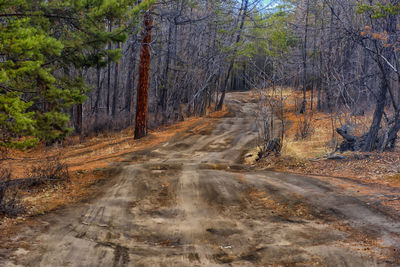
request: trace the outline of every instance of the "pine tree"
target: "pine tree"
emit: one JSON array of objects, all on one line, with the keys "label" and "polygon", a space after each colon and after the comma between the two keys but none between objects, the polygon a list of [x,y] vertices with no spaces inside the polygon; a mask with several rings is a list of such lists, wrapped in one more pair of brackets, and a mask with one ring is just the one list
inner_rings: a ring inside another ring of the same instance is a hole
[{"label": "pine tree", "polygon": [[[82,70],[94,67],[100,68],[104,67],[111,61],[117,61],[120,57],[120,50],[107,49],[107,43],[118,43],[124,41],[128,32],[136,22],[143,5],[131,6],[131,1],[123,0],[57,0],[49,1],[41,0],[35,1],[19,0],[17,1],[0,1],[0,145],[10,147],[26,148],[34,145],[41,140],[52,142],[62,139],[72,131],[68,126],[70,119],[68,113],[71,106],[82,104],[86,99],[86,94],[90,89],[80,74]],[[106,30],[107,22],[114,20],[119,20],[125,22],[121,26],[110,31]]]}]

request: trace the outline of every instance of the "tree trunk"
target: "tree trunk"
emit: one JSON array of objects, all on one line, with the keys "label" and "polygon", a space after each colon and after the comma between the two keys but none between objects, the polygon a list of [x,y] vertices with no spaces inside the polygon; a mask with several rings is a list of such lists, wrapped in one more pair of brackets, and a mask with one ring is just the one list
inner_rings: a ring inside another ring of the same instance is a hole
[{"label": "tree trunk", "polygon": [[[77,107],[76,119],[77,123],[77,128],[76,130],[78,134],[83,135],[83,104],[78,104]],[[83,77],[82,71],[80,71],[79,74],[80,77]]]},{"label": "tree trunk", "polygon": [[83,106],[82,104],[78,104],[77,107],[77,128],[76,130],[78,134],[82,135],[83,133]]},{"label": "tree trunk", "polygon": [[[114,74],[114,90],[113,99],[112,112],[112,116],[114,119],[117,114],[118,105],[119,87],[119,82],[120,64],[120,58],[116,64],[116,66]],[[122,44],[120,41],[119,45],[119,49],[122,49]]]},{"label": "tree trunk", "polygon": [[306,3],[305,26],[305,30],[303,48],[303,99],[302,106],[300,112],[300,113],[305,114],[306,113],[307,105],[306,90],[307,92],[307,46],[308,30],[309,10],[309,0],[307,0]]},{"label": "tree trunk", "polygon": [[[111,64],[109,61],[107,68],[107,94],[106,107],[107,115],[111,114],[110,113],[110,103],[111,85]],[[109,32],[111,32],[112,28],[112,23],[113,22],[109,21]],[[108,50],[111,50],[112,47],[110,42],[108,45]]]},{"label": "tree trunk", "polygon": [[102,101],[101,100],[102,87],[101,84],[101,69],[98,65],[96,72],[97,72],[97,94],[95,103],[94,108],[95,117],[96,116],[98,116],[99,109],[99,105],[100,107]]},{"label": "tree trunk", "polygon": [[376,108],[373,116],[373,120],[368,133],[366,141],[362,149],[362,151],[366,152],[374,150],[376,147],[376,143],[378,138],[378,134],[380,127],[384,110],[385,107],[386,97],[388,86],[387,82],[385,77],[382,77],[380,91],[378,96],[376,100]]},{"label": "tree trunk", "polygon": [[[395,119],[395,123],[389,131],[388,134],[387,144],[390,145],[390,148],[394,148],[395,147],[398,136],[398,132],[400,131],[400,117],[398,114]],[[386,147],[385,145],[384,150]]]},{"label": "tree trunk", "polygon": [[[333,30],[335,26],[334,16],[334,12],[332,8],[331,9],[330,19],[329,39],[328,51],[328,55],[327,53],[328,58],[326,66],[326,70],[327,70],[331,67],[333,63],[332,64],[333,38]],[[326,77],[327,83],[327,84],[324,89],[325,89],[326,97],[326,104],[328,108],[331,117],[332,117],[333,107],[332,103],[333,101],[332,91],[331,93],[332,88],[331,84],[332,76],[331,71],[327,71],[326,73],[327,79]],[[332,127],[333,136],[334,134],[334,127]]]},{"label": "tree trunk", "polygon": [[[316,27],[318,20],[318,14],[315,10],[315,6],[314,7],[314,24],[313,43],[313,48],[312,67],[312,73],[311,98],[310,108],[312,112],[314,105],[314,97],[315,81],[316,77],[315,72],[316,59],[315,61],[317,46],[317,31]],[[315,1],[314,0],[314,5],[315,5]]]},{"label": "tree trunk", "polygon": [[151,57],[150,53],[151,33],[152,23],[151,6],[144,16],[144,28],[142,34],[142,42],[140,54],[139,73],[139,77],[137,97],[136,119],[135,132],[135,139],[139,139],[147,135],[148,106],[148,97],[149,81],[150,63]]},{"label": "tree trunk", "polygon": [[128,100],[128,104],[129,116],[130,116],[129,121],[130,125],[133,125],[134,121],[134,101],[135,89],[134,91],[136,79],[135,81],[136,75],[136,52],[134,48],[134,46],[132,43],[132,52],[131,50],[132,55],[130,64],[130,79],[127,81],[131,84],[128,87],[127,85],[129,98]]},{"label": "tree trunk", "polygon": [[[362,149],[365,152],[374,150],[379,149],[378,145],[382,145],[384,142],[385,136],[380,138],[384,138],[380,141],[378,136],[381,125],[382,118],[385,110],[385,105],[387,97],[387,93],[390,92],[390,82],[391,78],[390,76],[391,70],[386,61],[381,58],[381,54],[389,63],[393,57],[393,51],[391,47],[384,47],[382,51],[379,51],[377,46],[375,46],[377,51],[376,55],[377,59],[376,60],[378,64],[379,70],[381,74],[380,89],[377,97],[376,98],[376,107],[374,113],[373,120],[368,133],[367,136],[366,142]],[[386,26],[386,30],[389,34],[390,40],[396,34],[397,26],[397,21],[395,16],[391,15],[387,17]],[[396,130],[397,126],[397,123],[395,123],[393,130]],[[390,135],[394,135],[391,132]]]},{"label": "tree trunk", "polygon": [[242,0],[243,11],[242,11],[240,24],[239,31],[236,38],[235,46],[232,59],[230,65],[228,69],[227,75],[225,79],[221,93],[221,97],[216,107],[216,110],[221,110],[224,102],[226,91],[227,86],[233,67],[237,50],[237,45],[240,41],[242,32],[244,26],[244,22],[245,20],[248,7],[248,0]]},{"label": "tree trunk", "polygon": [[170,21],[169,24],[167,46],[167,50],[165,66],[162,79],[162,85],[160,98],[160,102],[162,113],[162,124],[166,124],[168,119],[167,116],[168,95],[169,79],[169,69],[171,57],[172,34],[172,21]]}]

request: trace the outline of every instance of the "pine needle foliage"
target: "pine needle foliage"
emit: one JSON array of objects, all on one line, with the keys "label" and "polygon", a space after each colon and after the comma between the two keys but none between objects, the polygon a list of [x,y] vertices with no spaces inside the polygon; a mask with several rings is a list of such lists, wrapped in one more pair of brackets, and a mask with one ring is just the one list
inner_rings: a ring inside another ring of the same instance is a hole
[{"label": "pine needle foliage", "polygon": [[[41,141],[49,143],[62,139],[73,131],[69,126],[69,111],[73,105],[81,104],[87,99],[86,95],[90,89],[85,82],[82,73],[89,68],[97,68],[106,66],[109,62],[118,60],[120,56],[120,50],[107,49],[107,44],[125,41],[129,33],[139,21],[141,11],[149,5],[149,1],[144,1],[138,5],[134,5],[133,1],[121,0],[54,0],[50,1],[42,0],[0,0],[0,146],[24,149],[31,147]],[[106,26],[112,21],[118,21],[120,26],[109,31]]]}]

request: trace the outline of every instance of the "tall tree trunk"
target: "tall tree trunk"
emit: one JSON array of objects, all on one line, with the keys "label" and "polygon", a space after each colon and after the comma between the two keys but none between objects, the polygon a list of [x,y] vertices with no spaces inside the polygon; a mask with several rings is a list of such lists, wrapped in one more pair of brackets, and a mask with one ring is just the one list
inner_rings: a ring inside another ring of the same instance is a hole
[{"label": "tall tree trunk", "polygon": [[129,119],[129,124],[133,126],[134,118],[134,102],[136,75],[136,53],[135,46],[133,43],[131,49],[131,54],[129,72],[128,83],[126,87],[128,91],[127,93],[128,97],[127,104],[130,118]]},{"label": "tall tree trunk", "polygon": [[[327,85],[325,86],[326,100],[326,104],[330,113],[331,117],[332,116],[333,108],[332,101],[333,103],[333,98],[331,90],[332,90],[332,84],[331,79],[332,81],[332,76],[331,71],[328,71],[330,67],[331,67],[333,63],[332,59],[333,43],[333,31],[335,26],[334,15],[334,11],[332,7],[331,7],[329,36],[328,41],[329,42],[328,47],[328,52],[327,56],[328,58],[325,70],[326,70],[327,81]],[[333,127],[332,130],[333,136],[335,133],[335,131]]]},{"label": "tall tree trunk", "polygon": [[[112,112],[112,116],[114,119],[117,114],[118,105],[119,87],[119,81],[120,65],[121,61],[120,58],[116,64],[116,66],[114,74],[114,90],[113,99]],[[122,49],[122,42],[119,42],[119,49]]]},{"label": "tall tree trunk", "polygon": [[82,135],[83,133],[83,104],[78,104],[77,107],[77,128],[76,130],[78,134]]},{"label": "tall tree trunk", "polygon": [[[109,61],[107,68],[107,98],[106,105],[107,115],[111,114],[110,113],[110,103],[111,85],[111,64]],[[112,28],[112,23],[113,22],[109,21],[109,32],[111,32]],[[111,50],[112,46],[111,45],[111,41],[108,45],[108,49]]]},{"label": "tall tree trunk", "polygon": [[302,106],[300,112],[301,113],[306,113],[307,105],[306,90],[307,92],[307,45],[308,31],[309,11],[309,0],[306,0],[305,29],[304,39],[303,48],[303,99]]},{"label": "tall tree trunk", "polygon": [[142,35],[142,42],[140,54],[139,77],[137,97],[136,119],[135,132],[135,139],[139,139],[147,135],[148,106],[149,75],[150,69],[151,57],[150,53],[151,33],[152,24],[151,7],[150,7],[148,12],[145,13],[144,18],[144,25]]},{"label": "tall tree trunk", "polygon": [[[83,135],[83,104],[78,104],[77,107],[76,119],[77,123],[77,128],[76,130],[78,134]],[[79,72],[79,76],[82,77],[83,77],[83,73],[81,69]]]},{"label": "tall tree trunk", "polygon": [[223,87],[221,92],[221,96],[219,101],[216,107],[216,110],[221,110],[224,102],[226,91],[226,90],[228,83],[234,64],[237,51],[237,44],[240,42],[243,29],[246,16],[248,7],[248,1],[250,0],[242,0],[242,11],[240,24],[239,30],[236,38],[235,47],[233,53],[233,57],[230,63]]},{"label": "tall tree trunk", "polygon": [[[380,52],[377,44],[374,39],[376,50],[376,60],[378,64],[379,69],[381,73],[381,83],[378,95],[376,98],[376,106],[373,117],[373,120],[368,133],[365,144],[362,149],[363,152],[379,149],[377,146],[377,143],[385,143],[380,141],[378,136],[385,107],[388,91],[390,94],[390,82],[391,78],[390,76],[391,70],[386,61],[391,62],[393,58],[394,52],[392,47],[384,47]],[[390,40],[396,34],[397,30],[397,21],[396,16],[390,15],[386,20],[386,31],[389,35]],[[399,127],[396,123],[393,128],[394,131]],[[382,55],[386,60],[381,59],[381,55]],[[392,1],[397,4],[398,1]]]},{"label": "tall tree trunk", "polygon": [[168,119],[167,116],[168,95],[169,79],[169,70],[171,58],[172,33],[172,21],[169,21],[168,37],[167,44],[167,51],[166,58],[165,67],[162,78],[162,85],[160,98],[160,102],[162,114],[162,124],[166,124]]},{"label": "tall tree trunk", "polygon": [[316,4],[314,0],[314,9],[313,7],[314,13],[314,24],[313,43],[313,48],[312,67],[312,79],[311,90],[310,108],[312,112],[314,105],[314,97],[315,81],[316,77],[315,72],[316,58],[317,42],[317,31],[316,27],[318,20],[318,12],[316,11],[315,4]]},{"label": "tall tree trunk", "polygon": [[98,116],[99,109],[99,105],[100,107],[102,101],[101,100],[102,87],[101,84],[101,69],[98,65],[96,72],[97,72],[97,92],[96,99],[94,107],[94,110],[95,116]]},{"label": "tall tree trunk", "polygon": [[373,116],[373,120],[369,130],[365,144],[361,151],[365,152],[374,150],[376,147],[376,143],[378,138],[378,134],[380,127],[384,110],[385,106],[387,90],[388,90],[388,85],[385,77],[382,77],[379,95],[377,96],[376,103],[376,108]]}]

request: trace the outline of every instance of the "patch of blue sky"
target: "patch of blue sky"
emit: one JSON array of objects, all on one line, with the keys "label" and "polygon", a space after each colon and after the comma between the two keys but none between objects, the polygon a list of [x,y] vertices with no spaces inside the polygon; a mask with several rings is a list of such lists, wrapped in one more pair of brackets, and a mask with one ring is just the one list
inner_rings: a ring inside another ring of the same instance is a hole
[{"label": "patch of blue sky", "polygon": [[261,0],[259,3],[259,8],[261,12],[273,12],[271,13],[278,11],[280,6],[281,8],[285,3],[286,8],[284,9],[288,10],[290,8],[286,5],[288,5],[288,2],[286,2],[283,0]]}]

